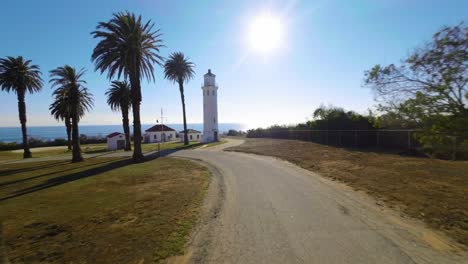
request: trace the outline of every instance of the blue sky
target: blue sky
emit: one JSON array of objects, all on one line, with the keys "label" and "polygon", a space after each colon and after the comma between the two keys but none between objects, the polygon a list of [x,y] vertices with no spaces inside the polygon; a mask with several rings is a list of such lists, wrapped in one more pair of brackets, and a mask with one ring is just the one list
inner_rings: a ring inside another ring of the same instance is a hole
[{"label": "blue sky", "polygon": [[[28,126],[61,125],[51,118],[48,110],[52,91],[48,82],[48,71],[64,64],[87,69],[86,78],[88,87],[95,96],[95,108],[82,120],[81,124],[121,124],[121,115],[112,111],[106,106],[104,93],[109,85],[109,80],[94,71],[94,66],[90,59],[91,52],[97,42],[90,35],[99,21],[108,21],[114,12],[128,10],[142,15],[144,20],[151,19],[162,32],[165,47],[160,53],[166,57],[172,52],[183,51],[196,65],[196,77],[185,86],[188,118],[189,123],[202,123],[202,93],[200,89],[204,73],[210,68],[216,74],[219,85],[218,102],[219,106],[219,122],[231,122],[244,123],[250,126],[261,126],[273,124],[287,124],[305,121],[320,104],[331,104],[364,113],[375,105],[370,89],[362,88],[363,72],[376,64],[397,63],[413,49],[429,41],[433,33],[445,25],[454,25],[468,19],[468,1],[454,0],[433,1],[429,0],[372,0],[350,1],[346,0],[260,1],[239,0],[233,1],[106,0],[52,1],[1,0],[0,5],[1,14],[0,19],[0,57],[22,55],[41,67],[45,83],[43,90],[39,94],[27,95]],[[162,69],[158,68],[156,72],[156,82],[142,81],[143,100],[141,112],[143,123],[155,123],[162,106],[168,123],[182,123],[182,117],[179,92],[177,86],[163,79]],[[282,46],[268,54],[252,51],[247,41],[248,29],[257,16],[266,12],[280,18],[283,27]],[[19,126],[16,95],[0,92],[0,126]]]}]

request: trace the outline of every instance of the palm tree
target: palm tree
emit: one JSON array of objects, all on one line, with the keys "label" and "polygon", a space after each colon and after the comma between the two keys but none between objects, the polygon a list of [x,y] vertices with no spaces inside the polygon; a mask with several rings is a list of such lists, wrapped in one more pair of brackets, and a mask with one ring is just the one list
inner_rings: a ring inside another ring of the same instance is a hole
[{"label": "palm tree", "polygon": [[26,123],[26,111],[25,96],[26,92],[32,93],[39,92],[42,87],[42,80],[39,66],[31,64],[31,60],[25,60],[20,56],[18,57],[8,57],[0,59],[0,84],[1,90],[8,92],[14,91],[17,94],[19,117],[21,125],[23,145],[24,150],[23,155],[24,158],[31,158],[32,156],[29,146]]},{"label": "palm tree", "polygon": [[110,88],[106,92],[107,98],[107,102],[113,111],[121,110],[122,116],[123,125],[123,129],[125,134],[126,141],[126,145],[125,150],[130,152],[131,148],[129,121],[128,114],[131,107],[130,86],[127,81],[113,81]]},{"label": "palm tree", "polygon": [[133,159],[140,162],[143,157],[141,146],[142,136],[141,137],[140,104],[142,99],[140,82],[143,76],[154,81],[154,64],[161,65],[164,58],[158,54],[162,44],[161,35],[159,30],[153,30],[154,24],[150,21],[143,23],[141,17],[129,12],[120,12],[113,15],[112,19],[107,22],[100,22],[95,31],[91,33],[94,38],[100,39],[93,52],[92,59],[95,64],[95,69],[103,73],[107,71],[108,78],[112,79],[116,74],[119,79],[121,75],[130,80],[134,128],[134,146]]},{"label": "palm tree", "polygon": [[185,104],[184,89],[183,84],[194,77],[194,64],[187,59],[182,52],[176,52],[171,54],[169,58],[165,63],[164,68],[165,78],[174,82],[178,82],[181,98],[183,114],[184,134],[184,145],[189,145],[187,130],[186,113],[185,108]]},{"label": "palm tree", "polygon": [[51,115],[58,121],[64,121],[66,128],[67,136],[68,150],[72,150],[72,144],[71,135],[72,127],[70,113],[69,105],[67,101],[67,94],[64,89],[58,89],[53,92],[54,99],[53,103],[49,107],[50,112],[51,110]]},{"label": "palm tree", "polygon": [[77,71],[73,67],[66,65],[50,71],[50,82],[53,88],[57,88],[54,94],[61,94],[66,102],[66,106],[69,110],[72,126],[72,141],[73,145],[72,152],[72,162],[79,162],[83,160],[80,147],[79,130],[78,124],[81,117],[93,107],[93,101],[92,94],[83,86],[86,82],[82,78],[84,73],[84,69]]}]

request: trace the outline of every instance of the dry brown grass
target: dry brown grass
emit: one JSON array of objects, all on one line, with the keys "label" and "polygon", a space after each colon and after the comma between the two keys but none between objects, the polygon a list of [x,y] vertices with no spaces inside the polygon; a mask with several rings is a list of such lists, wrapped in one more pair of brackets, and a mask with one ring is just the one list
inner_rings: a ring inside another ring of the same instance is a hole
[{"label": "dry brown grass", "polygon": [[3,236],[7,254],[12,263],[153,263],[172,255],[181,254],[196,218],[201,201],[208,184],[209,173],[206,168],[189,161],[169,158],[162,158],[134,164],[126,160],[110,159],[89,159],[81,163],[72,163],[65,161],[3,165],[0,170],[0,212],[3,225]]},{"label": "dry brown grass", "polygon": [[391,207],[397,207],[410,216],[421,219],[434,228],[442,230],[461,243],[468,245],[468,161],[447,161],[369,152],[355,151],[301,141],[270,139],[248,139],[244,144],[227,150],[273,156],[287,160],[307,169],[336,180],[344,182],[358,190],[362,190],[382,200]]}]

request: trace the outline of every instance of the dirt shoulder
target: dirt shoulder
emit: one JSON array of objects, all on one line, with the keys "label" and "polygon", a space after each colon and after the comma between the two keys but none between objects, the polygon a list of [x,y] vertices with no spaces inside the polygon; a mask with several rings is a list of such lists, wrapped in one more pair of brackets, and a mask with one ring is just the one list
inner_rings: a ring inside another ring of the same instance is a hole
[{"label": "dirt shoulder", "polygon": [[446,161],[423,158],[407,157],[397,155],[356,151],[344,149],[307,142],[290,140],[266,139],[247,139],[244,144],[226,150],[273,156],[289,161],[311,171],[317,172],[321,175],[343,182],[358,190],[362,190],[375,197],[390,207],[396,207],[411,216],[422,220],[430,226],[446,233],[461,244],[468,246],[468,162],[458,161]]}]

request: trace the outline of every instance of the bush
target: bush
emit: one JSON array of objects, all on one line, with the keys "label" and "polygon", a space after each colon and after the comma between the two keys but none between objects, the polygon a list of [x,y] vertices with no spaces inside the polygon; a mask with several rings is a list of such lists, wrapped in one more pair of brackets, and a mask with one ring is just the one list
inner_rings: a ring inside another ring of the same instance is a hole
[{"label": "bush", "polygon": [[227,134],[229,136],[241,136],[245,135],[245,132],[240,130],[238,130],[230,129]]}]

